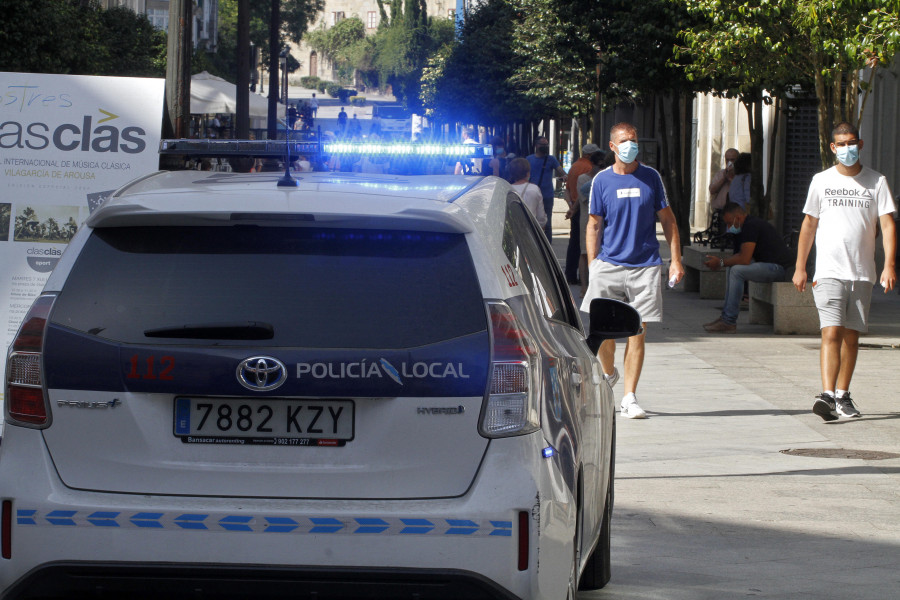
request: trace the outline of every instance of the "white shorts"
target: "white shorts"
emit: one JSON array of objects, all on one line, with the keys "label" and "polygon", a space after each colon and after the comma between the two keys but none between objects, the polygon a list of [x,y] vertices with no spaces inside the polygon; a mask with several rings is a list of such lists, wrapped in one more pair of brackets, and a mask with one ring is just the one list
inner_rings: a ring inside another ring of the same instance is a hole
[{"label": "white shorts", "polygon": [[817,281],[813,288],[813,293],[820,320],[820,328],[832,326],[839,326],[865,333],[868,328],[868,316],[874,284],[866,281],[852,281],[827,278]]},{"label": "white shorts", "polygon": [[581,306],[582,311],[589,312],[590,301],[596,298],[609,298],[625,302],[633,307],[640,314],[642,322],[662,322],[662,265],[643,267],[626,267],[607,263],[599,259],[590,262],[588,288]]}]

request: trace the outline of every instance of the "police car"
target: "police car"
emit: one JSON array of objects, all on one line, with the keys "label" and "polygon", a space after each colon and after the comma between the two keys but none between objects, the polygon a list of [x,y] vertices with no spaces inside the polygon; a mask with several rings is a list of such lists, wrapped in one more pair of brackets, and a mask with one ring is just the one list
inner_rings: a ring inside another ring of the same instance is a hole
[{"label": "police car", "polygon": [[221,598],[233,597],[388,598],[574,598],[578,588],[600,588],[609,580],[615,434],[612,394],[593,351],[602,339],[634,334],[641,326],[637,313],[621,303],[599,300],[592,305],[592,330],[587,338],[561,270],[540,228],[506,182],[490,177],[302,173],[292,186],[279,186],[280,173],[157,172],[120,188],[77,232],[9,347],[0,471],[0,597]]}]

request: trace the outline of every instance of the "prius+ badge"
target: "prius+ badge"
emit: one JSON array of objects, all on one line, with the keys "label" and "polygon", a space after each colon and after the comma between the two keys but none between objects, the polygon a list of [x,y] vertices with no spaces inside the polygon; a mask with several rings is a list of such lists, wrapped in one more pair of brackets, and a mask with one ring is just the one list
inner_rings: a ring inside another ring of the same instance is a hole
[{"label": "prius+ badge", "polygon": [[57,406],[60,407],[84,408],[89,409],[111,409],[116,407],[122,405],[122,401],[117,398],[110,401],[103,402],[99,401],[86,401],[64,400],[57,400]]}]

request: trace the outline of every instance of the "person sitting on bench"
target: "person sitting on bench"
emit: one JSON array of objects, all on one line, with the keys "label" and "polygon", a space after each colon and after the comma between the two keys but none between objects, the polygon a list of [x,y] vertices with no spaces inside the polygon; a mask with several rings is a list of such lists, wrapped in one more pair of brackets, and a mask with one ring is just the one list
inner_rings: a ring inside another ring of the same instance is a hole
[{"label": "person sitting on bench", "polygon": [[743,207],[733,202],[728,202],[723,209],[723,219],[728,232],[735,235],[734,255],[728,258],[708,256],[705,265],[712,270],[731,267],[727,280],[724,306],[720,316],[715,320],[703,326],[708,333],[734,333],[746,282],[750,281],[759,282],[788,281],[794,262],[794,257],[788,246],[770,223],[760,218],[748,215]]}]

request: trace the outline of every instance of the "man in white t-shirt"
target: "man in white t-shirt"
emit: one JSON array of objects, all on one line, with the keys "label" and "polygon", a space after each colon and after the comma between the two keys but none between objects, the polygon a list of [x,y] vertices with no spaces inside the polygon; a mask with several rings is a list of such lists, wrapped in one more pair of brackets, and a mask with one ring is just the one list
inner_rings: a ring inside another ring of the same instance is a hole
[{"label": "man in white t-shirt", "polygon": [[895,260],[896,242],[893,198],[884,176],[859,163],[859,151],[863,146],[857,127],[845,122],[834,127],[831,148],[838,160],[836,166],[814,175],[803,211],[805,215],[800,231],[796,267],[793,283],[801,293],[807,286],[806,262],[814,241],[817,248],[813,292],[819,313],[822,343],[820,363],[823,393],[817,396],[812,411],[827,421],[861,416],[848,393],[857,358],[859,334],[867,330],[871,296],[876,278],[875,251],[877,224],[881,225],[885,259],[880,281],[885,293],[892,290],[896,282]]}]

